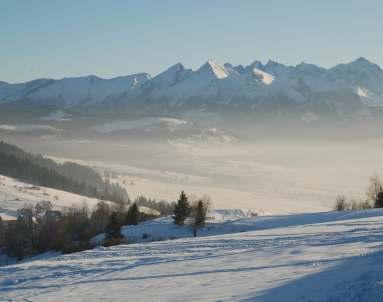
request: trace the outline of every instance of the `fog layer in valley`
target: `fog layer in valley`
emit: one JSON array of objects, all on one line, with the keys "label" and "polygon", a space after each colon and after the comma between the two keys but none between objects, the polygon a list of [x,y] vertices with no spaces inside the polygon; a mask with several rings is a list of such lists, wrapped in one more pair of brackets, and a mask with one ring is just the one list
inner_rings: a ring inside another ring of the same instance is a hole
[{"label": "fog layer in valley", "polygon": [[[3,140],[20,146],[30,152],[41,153],[60,161],[67,160],[80,161],[93,167],[99,171],[112,170],[121,175],[115,179],[125,186],[131,198],[140,195],[171,201],[175,200],[181,190],[197,195],[210,195],[215,208],[251,208],[263,213],[279,213],[325,211],[332,209],[336,195],[343,194],[351,198],[363,199],[369,176],[380,172],[383,162],[381,154],[383,142],[378,135],[357,135],[360,138],[348,139],[347,135],[336,135],[327,129],[328,135],[321,133],[310,136],[302,129],[301,134],[294,128],[295,135],[286,135],[273,129],[269,136],[268,128],[256,127],[252,129],[244,127],[242,133],[236,129],[199,126],[188,127],[185,120],[145,118],[118,122],[114,120],[74,120],[60,115],[58,120],[39,119],[44,128],[29,128],[24,124],[36,125],[36,121],[27,121],[17,128],[2,127],[0,135]],[[253,137],[249,140],[249,133],[254,133]],[[52,128],[60,130],[49,131]]]}]

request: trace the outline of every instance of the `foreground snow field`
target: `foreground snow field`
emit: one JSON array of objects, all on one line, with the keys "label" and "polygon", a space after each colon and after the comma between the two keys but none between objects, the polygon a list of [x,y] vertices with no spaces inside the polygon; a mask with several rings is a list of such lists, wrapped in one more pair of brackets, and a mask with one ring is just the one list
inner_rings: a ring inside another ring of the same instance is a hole
[{"label": "foreground snow field", "polygon": [[237,225],[239,233],[125,245],[108,248],[98,248],[84,252],[0,268],[0,297],[6,301],[227,301],[363,301],[375,302],[383,301],[383,210],[371,210],[367,211],[307,214],[249,218],[226,223],[225,232],[231,232],[227,224]]}]

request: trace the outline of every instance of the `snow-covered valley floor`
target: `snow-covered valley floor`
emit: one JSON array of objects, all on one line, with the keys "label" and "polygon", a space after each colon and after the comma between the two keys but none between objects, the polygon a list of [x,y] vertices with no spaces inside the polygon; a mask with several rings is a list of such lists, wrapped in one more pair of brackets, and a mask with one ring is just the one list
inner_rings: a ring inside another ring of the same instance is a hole
[{"label": "snow-covered valley floor", "polygon": [[[363,301],[375,302],[383,301],[383,210],[370,210],[370,211],[305,214],[240,219],[231,224],[241,225],[241,232],[202,237],[123,245],[107,248],[102,247],[87,251],[43,260],[38,260],[0,268],[0,297],[6,301],[211,301]],[[229,232],[230,228],[226,227],[224,232]]]}]

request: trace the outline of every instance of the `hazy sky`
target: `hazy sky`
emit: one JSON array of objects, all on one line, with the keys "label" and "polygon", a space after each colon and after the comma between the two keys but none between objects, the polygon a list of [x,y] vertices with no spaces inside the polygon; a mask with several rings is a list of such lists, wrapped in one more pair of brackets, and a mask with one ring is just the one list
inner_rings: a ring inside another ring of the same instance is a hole
[{"label": "hazy sky", "polygon": [[0,81],[18,82],[41,77],[57,78],[93,74],[105,77],[110,77],[144,71],[155,74],[177,62],[182,62],[188,67],[197,68],[211,57],[221,63],[248,64],[256,59],[264,61],[270,59],[294,65],[303,61],[328,67],[340,62],[346,62],[362,56],[383,66],[383,0],[323,0],[319,1],[301,0],[238,0],[234,1],[218,0],[155,0],[151,1],[141,0],[88,0],[33,0],[0,0]]}]

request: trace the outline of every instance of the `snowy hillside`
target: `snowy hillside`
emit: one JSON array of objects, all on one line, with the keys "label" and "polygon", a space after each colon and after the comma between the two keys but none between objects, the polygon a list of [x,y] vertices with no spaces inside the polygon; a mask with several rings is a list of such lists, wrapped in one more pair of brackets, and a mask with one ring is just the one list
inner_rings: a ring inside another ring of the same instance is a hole
[{"label": "snowy hillside", "polygon": [[[79,206],[86,205],[91,209],[99,203],[100,199],[85,196],[69,192],[46,187],[32,185],[15,179],[0,175],[0,217],[4,220],[16,219],[17,214],[17,210],[21,208],[25,205],[34,205],[41,201],[50,201],[56,210],[61,210],[73,206]],[[156,216],[161,215],[157,210],[139,205],[140,212]]]},{"label": "snowy hillside", "polygon": [[0,83],[0,103],[34,104],[48,104],[66,108],[88,108],[109,109],[156,113],[173,109],[192,109],[209,108],[217,110],[217,106],[228,106],[257,110],[257,108],[276,108],[277,104],[283,103],[287,106],[303,106],[300,110],[318,110],[318,105],[324,110],[331,109],[335,115],[351,110],[357,111],[364,106],[383,106],[383,70],[377,65],[370,62],[364,58],[360,58],[350,63],[343,64],[327,69],[311,64],[302,63],[296,66],[288,66],[272,61],[262,64],[258,60],[247,66],[227,64],[222,65],[210,59],[195,71],[185,68],[180,62],[154,77],[144,73],[109,79],[103,79],[93,76],[74,78],[65,78],[60,80],[40,79],[25,83],[16,84]]},{"label": "snowy hillside", "polygon": [[[174,225],[172,217],[168,216],[146,221],[136,226],[132,225],[124,226],[122,229],[122,233],[129,242],[145,242],[158,241],[172,239],[189,237],[193,236],[192,230],[190,226],[180,227]],[[207,226],[198,232],[198,236],[208,236],[227,233],[243,232],[245,230],[250,230],[254,225],[252,220],[249,226],[246,219],[247,218],[252,218],[258,215],[257,211],[249,209],[215,209],[208,213],[207,222]],[[92,244],[95,246],[101,245],[105,237],[104,234],[99,234],[91,240]]]},{"label": "snowy hillside", "polygon": [[98,199],[84,196],[60,190],[50,188],[33,186],[33,185],[0,175],[0,215],[4,220],[13,219],[17,216],[17,210],[21,208],[26,204],[34,205],[41,201],[50,201],[55,208],[62,209],[76,205],[80,205],[85,203],[91,208],[95,206],[99,201]]},{"label": "snowy hillside", "polygon": [[241,228],[240,233],[232,233],[228,227],[221,228],[223,235],[124,245],[107,248],[102,247],[87,251],[43,260],[38,260],[0,268],[0,297],[10,301],[131,301],[252,301],[269,302],[292,301],[312,302],[327,301],[362,301],[377,302],[383,300],[383,266],[382,262],[383,210],[368,210],[370,211],[305,214],[298,215],[248,218],[226,223]]}]

